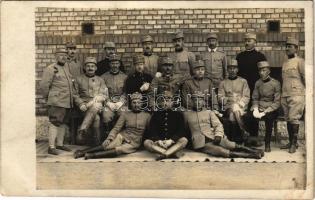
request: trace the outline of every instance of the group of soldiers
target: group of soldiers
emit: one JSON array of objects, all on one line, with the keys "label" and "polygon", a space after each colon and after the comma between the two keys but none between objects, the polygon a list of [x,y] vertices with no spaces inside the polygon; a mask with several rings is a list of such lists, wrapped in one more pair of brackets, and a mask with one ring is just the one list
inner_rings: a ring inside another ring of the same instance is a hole
[{"label": "group of soldiers", "polygon": [[[143,146],[147,150],[158,154],[157,160],[173,157],[178,158],[184,154],[182,150],[186,147],[215,156],[228,157],[232,158],[239,157],[259,159],[263,157],[265,152],[271,152],[270,143],[273,125],[281,105],[286,119],[289,138],[289,143],[280,148],[289,149],[289,153],[295,153],[297,146],[297,137],[299,129],[299,123],[304,111],[305,99],[304,60],[297,56],[299,42],[296,38],[288,37],[286,41],[286,52],[288,59],[283,63],[282,70],[283,83],[281,88],[280,82],[270,76],[270,66],[264,55],[255,48],[257,42],[255,33],[247,33],[244,38],[246,50],[238,54],[236,59],[227,60],[225,53],[218,49],[218,36],[214,33],[210,33],[207,38],[207,51],[197,56],[185,48],[183,31],[175,32],[173,37],[174,51],[167,56],[160,57],[153,53],[154,39],[149,35],[144,35],[141,39],[143,54],[136,55],[133,59],[133,72],[127,75],[120,57],[116,53],[115,42],[106,42],[104,46],[105,59],[98,62],[95,57],[87,57],[83,66],[76,58],[76,45],[68,42],[65,47],[56,50],[56,62],[44,69],[43,77],[41,83],[42,94],[47,99],[49,122],[49,154],[58,155],[58,150],[72,151],[63,144],[73,110],[79,110],[82,120],[77,132],[77,140],[84,144],[91,140],[90,148],[74,151],[74,158],[84,157],[85,159],[114,157],[123,154],[133,153]],[[265,150],[255,148],[262,145],[258,137],[258,121],[265,121]]]}]

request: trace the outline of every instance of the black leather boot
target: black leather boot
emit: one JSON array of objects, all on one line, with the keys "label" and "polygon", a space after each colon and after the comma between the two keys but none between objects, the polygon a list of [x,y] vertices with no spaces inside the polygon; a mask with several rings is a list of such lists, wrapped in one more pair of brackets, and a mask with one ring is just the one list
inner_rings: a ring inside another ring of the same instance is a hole
[{"label": "black leather boot", "polygon": [[247,147],[243,145],[236,144],[235,150],[237,151],[241,151],[249,153],[257,153],[261,154],[261,157],[265,156],[264,155],[264,151],[260,149],[258,149]]},{"label": "black leather boot", "polygon": [[74,158],[76,159],[81,157],[85,157],[83,156],[87,153],[91,153],[99,151],[103,151],[104,150],[103,146],[99,145],[99,146],[89,148],[82,150],[78,150],[74,152]]},{"label": "black leather boot", "polygon": [[271,152],[270,142],[271,140],[271,132],[266,132],[265,139],[265,152]]},{"label": "black leather boot", "polygon": [[250,158],[257,159],[261,159],[261,154],[259,153],[254,153],[240,152],[230,151],[230,158]]},{"label": "black leather boot", "polygon": [[117,156],[118,155],[115,149],[111,149],[111,150],[104,151],[93,153],[86,153],[85,156],[85,160],[91,159],[104,158],[112,158]]},{"label": "black leather boot", "polygon": [[292,140],[291,145],[289,149],[289,153],[294,153],[296,152],[297,144],[297,138],[299,130],[299,124],[291,124],[292,128]]}]

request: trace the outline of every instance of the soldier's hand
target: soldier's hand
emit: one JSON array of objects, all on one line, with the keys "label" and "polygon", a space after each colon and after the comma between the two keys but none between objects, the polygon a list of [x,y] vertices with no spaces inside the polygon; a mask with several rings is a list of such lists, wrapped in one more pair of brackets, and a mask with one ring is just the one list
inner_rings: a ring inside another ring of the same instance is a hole
[{"label": "soldier's hand", "polygon": [[123,103],[122,102],[118,102],[114,105],[116,106],[116,110],[120,109],[123,105]]},{"label": "soldier's hand", "polygon": [[103,148],[104,147],[105,148],[109,145],[111,141],[107,139],[102,143]]},{"label": "soldier's hand", "polygon": [[166,149],[164,142],[165,141],[159,140],[155,142],[157,143],[156,144],[161,147],[165,149]]},{"label": "soldier's hand", "polygon": [[157,72],[155,75],[156,78],[158,78],[162,76],[162,73],[161,72]]},{"label": "soldier's hand", "polygon": [[170,140],[165,140],[164,143],[166,147],[167,148],[171,146],[171,145],[175,143],[172,139],[168,139]]},{"label": "soldier's hand", "polygon": [[266,113],[264,112],[259,112],[258,116],[259,114],[258,118],[260,119],[265,116]]},{"label": "soldier's hand", "polygon": [[147,83],[147,82],[143,84],[140,89],[142,91],[147,91],[149,89],[150,83]]},{"label": "soldier's hand", "polygon": [[258,108],[254,108],[253,115],[255,118],[259,118],[259,113]]},{"label": "soldier's hand", "polygon": [[87,106],[84,104],[83,104],[78,108],[83,112],[87,111]]},{"label": "soldier's hand", "polygon": [[221,138],[223,137],[219,136],[215,136],[214,139],[213,143],[216,145],[219,145],[221,141]]},{"label": "soldier's hand", "polygon": [[216,110],[213,110],[214,113],[219,117],[223,117],[223,114]]},{"label": "soldier's hand", "polygon": [[99,95],[97,96],[95,96],[94,99],[95,103],[100,103],[106,100],[105,99],[103,96]]},{"label": "soldier's hand", "polygon": [[115,104],[111,102],[109,102],[106,104],[113,112],[115,109]]},{"label": "soldier's hand", "polygon": [[235,104],[232,105],[232,110],[233,112],[240,111],[241,111],[241,109],[239,105],[235,103]]},{"label": "soldier's hand", "polygon": [[90,108],[94,103],[93,99],[92,101],[89,101],[86,105],[87,108]]}]

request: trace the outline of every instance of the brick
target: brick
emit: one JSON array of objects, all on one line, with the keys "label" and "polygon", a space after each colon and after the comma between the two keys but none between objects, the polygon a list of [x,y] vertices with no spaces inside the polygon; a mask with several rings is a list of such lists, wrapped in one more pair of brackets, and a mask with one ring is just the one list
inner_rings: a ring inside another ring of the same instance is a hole
[{"label": "brick", "polygon": [[155,19],[161,19],[161,16],[159,15],[154,15],[153,18],[153,19],[157,20]]},{"label": "brick", "polygon": [[60,13],[59,12],[55,12],[50,14],[55,17],[57,16],[60,16]]},{"label": "brick", "polygon": [[242,28],[242,24],[234,24],[233,27],[236,28]]},{"label": "brick", "polygon": [[207,18],[210,19],[214,19],[215,17],[215,15],[207,15]]},{"label": "brick", "polygon": [[223,16],[227,19],[232,19],[233,17],[233,15],[231,14]]},{"label": "brick", "polygon": [[271,8],[267,8],[265,11],[265,13],[274,13],[275,11],[275,10]]},{"label": "brick", "polygon": [[220,13],[223,14],[229,14],[230,13],[229,9],[222,9]]},{"label": "brick", "polygon": [[75,17],[75,20],[79,20],[82,21],[83,19],[83,17]]},{"label": "brick", "polygon": [[234,14],[234,18],[243,18],[243,14]]},{"label": "brick", "polygon": [[292,19],[288,18],[283,20],[285,24],[286,23],[292,23]]},{"label": "brick", "polygon": [[240,9],[239,12],[240,13],[244,14],[248,13],[247,9]]},{"label": "brick", "polygon": [[284,9],[280,8],[276,8],[275,11],[275,13],[283,13],[284,11]]},{"label": "brick", "polygon": [[64,13],[60,13],[60,16],[69,16],[69,13],[67,12],[62,12]]},{"label": "brick", "polygon": [[220,18],[219,23],[225,24],[229,23],[229,20],[227,19],[221,19]]},{"label": "brick", "polygon": [[162,19],[171,19],[171,16],[169,15],[164,15],[163,14]]},{"label": "brick", "polygon": [[215,28],[215,24],[207,24],[207,28],[211,28],[209,29]]},{"label": "brick", "polygon": [[211,10],[202,10],[202,14],[211,14],[212,13]]},{"label": "brick", "polygon": [[127,20],[127,16],[119,16],[119,20]]},{"label": "brick", "polygon": [[144,16],[136,16],[136,19],[139,20],[144,19]]},{"label": "brick", "polygon": [[216,15],[215,18],[220,19],[224,18],[224,15]]},{"label": "brick", "polygon": [[158,13],[158,15],[165,15],[166,14],[166,10],[159,10]]},{"label": "brick", "polygon": [[179,15],[171,15],[170,18],[173,19],[180,19]]},{"label": "brick", "polygon": [[116,24],[115,26],[110,26],[110,30],[116,30],[117,28]]},{"label": "brick", "polygon": [[279,18],[281,16],[278,14],[271,14],[271,18]]},{"label": "brick", "polygon": [[141,10],[140,13],[142,15],[148,15],[148,11],[146,10]]},{"label": "brick", "polygon": [[252,18],[252,14],[244,14],[244,16],[242,17],[247,18]]},{"label": "brick", "polygon": [[253,14],[252,17],[255,18],[261,18],[261,14]]},{"label": "brick", "polygon": [[197,14],[202,14],[202,10],[193,10],[194,14],[199,15]]},{"label": "brick", "polygon": [[175,24],[183,24],[183,20],[175,20]]},{"label": "brick", "polygon": [[189,24],[189,28],[197,28],[197,24]]},{"label": "brick", "polygon": [[175,14],[174,10],[166,10],[166,14],[170,14],[169,15]]},{"label": "brick", "polygon": [[200,19],[206,18],[206,15],[198,15],[197,18]]},{"label": "brick", "polygon": [[[233,25],[231,24],[226,24],[225,23],[224,28],[233,28]],[[218,28],[218,27],[217,26],[217,28]]]},{"label": "brick", "polygon": [[229,23],[235,24],[233,23],[237,23],[237,19],[231,19],[230,18]]},{"label": "brick", "polygon": [[202,23],[211,23],[211,20],[209,19],[206,19],[202,20]]},{"label": "brick", "polygon": [[224,28],[224,25],[222,24],[216,24],[215,27],[218,28]]},{"label": "brick", "polygon": [[211,19],[211,23],[219,23],[219,19]]},{"label": "brick", "polygon": [[60,23],[62,24],[61,25],[71,26],[69,25],[72,24],[68,21],[64,21]]},{"label": "brick", "polygon": [[122,34],[122,30],[114,30],[114,34]]},{"label": "brick", "polygon": [[214,14],[220,14],[221,11],[217,9],[213,9],[211,13]]}]

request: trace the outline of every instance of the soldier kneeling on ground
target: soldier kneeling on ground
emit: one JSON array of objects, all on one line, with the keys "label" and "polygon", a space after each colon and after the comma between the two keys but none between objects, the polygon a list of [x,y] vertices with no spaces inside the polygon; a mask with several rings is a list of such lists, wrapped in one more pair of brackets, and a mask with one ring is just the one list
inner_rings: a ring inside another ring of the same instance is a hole
[{"label": "soldier kneeling on ground", "polygon": [[184,113],[184,117],[189,129],[191,133],[191,137],[193,148],[198,151],[209,154],[214,156],[218,156],[228,158],[239,158],[237,157],[248,158],[259,159],[264,156],[264,152],[261,150],[247,147],[228,140],[224,133],[222,124],[213,111],[204,109],[205,102],[204,101],[204,94],[198,92],[192,95],[193,111],[188,111]]},{"label": "soldier kneeling on ground", "polygon": [[140,147],[145,130],[148,128],[150,120],[150,114],[142,111],[141,108],[142,104],[141,100],[143,95],[137,92],[130,96],[131,100],[131,111],[124,112],[119,118],[113,129],[110,132],[108,136],[104,142],[99,146],[94,147],[83,150],[79,150],[74,153],[74,158],[85,157],[85,159],[108,158],[115,157],[122,154],[129,154],[134,152]]},{"label": "soldier kneeling on ground", "polygon": [[147,139],[144,142],[144,146],[147,150],[151,152],[158,153],[159,155],[155,160],[159,160],[171,157],[179,158],[184,154],[180,151],[187,145],[188,141],[185,137],[184,120],[182,113],[183,112],[175,111],[173,107],[173,94],[169,91],[165,91],[161,97],[158,103],[159,110],[154,112],[151,118],[150,123],[148,134],[146,136]]}]

